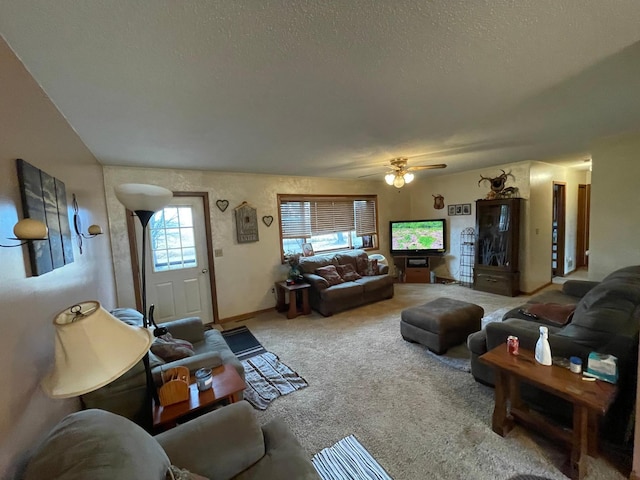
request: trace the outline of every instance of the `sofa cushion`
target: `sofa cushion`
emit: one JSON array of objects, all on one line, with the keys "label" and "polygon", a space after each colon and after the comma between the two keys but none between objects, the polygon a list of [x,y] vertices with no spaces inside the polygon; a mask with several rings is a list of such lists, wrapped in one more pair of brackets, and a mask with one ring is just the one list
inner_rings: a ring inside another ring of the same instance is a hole
[{"label": "sofa cushion", "polygon": [[90,409],[78,412],[67,416],[51,431],[35,451],[26,468],[23,480],[40,480],[48,478],[60,480],[106,480],[134,478],[138,480],[164,480],[170,465],[169,459],[164,451],[154,438],[137,425],[123,417],[101,410]]},{"label": "sofa cushion", "polygon": [[338,284],[344,283],[344,281],[339,274],[335,265],[328,265],[323,267],[317,268],[315,271],[316,274],[324,278],[329,284],[329,286],[340,285]]},{"label": "sofa cushion", "polygon": [[110,311],[110,313],[117,318],[128,325],[142,327],[143,325],[143,314],[131,308],[116,308]]},{"label": "sofa cushion", "polygon": [[598,331],[616,333],[628,330],[628,324],[633,318],[633,314],[636,308],[640,303],[640,288],[625,280],[611,279],[591,289],[578,303],[573,317],[572,324]]},{"label": "sofa cushion", "polygon": [[300,257],[299,268],[301,269],[302,273],[306,273],[310,274],[315,273],[316,269],[329,265],[337,265],[338,263],[333,256],[316,255],[309,257]]},{"label": "sofa cushion", "polygon": [[342,300],[351,299],[362,295],[363,291],[363,285],[358,284],[359,280],[356,282],[346,282],[332,287],[321,292],[321,297],[323,301],[330,302],[334,302],[338,300]]},{"label": "sofa cushion", "polygon": [[339,265],[336,267],[339,274],[344,281],[353,281],[361,278],[357,271],[356,273],[355,267],[351,264],[346,264],[344,265]]},{"label": "sofa cushion", "polygon": [[365,293],[373,292],[377,290],[385,288],[393,284],[393,277],[386,275],[378,275],[374,276],[364,276],[354,282],[362,286]]}]

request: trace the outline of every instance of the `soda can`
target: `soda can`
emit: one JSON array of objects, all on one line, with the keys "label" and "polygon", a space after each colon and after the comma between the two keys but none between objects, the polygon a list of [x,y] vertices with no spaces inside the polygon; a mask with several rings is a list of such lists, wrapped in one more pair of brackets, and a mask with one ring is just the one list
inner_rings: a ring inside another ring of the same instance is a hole
[{"label": "soda can", "polygon": [[513,355],[518,355],[519,353],[519,341],[518,337],[514,336],[508,336],[507,339],[507,344],[508,352]]}]

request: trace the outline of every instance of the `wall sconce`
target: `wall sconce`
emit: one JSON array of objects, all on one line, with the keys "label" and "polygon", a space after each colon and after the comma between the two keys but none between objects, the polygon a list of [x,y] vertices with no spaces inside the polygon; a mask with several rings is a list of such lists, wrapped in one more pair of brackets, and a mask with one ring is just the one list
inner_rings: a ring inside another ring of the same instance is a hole
[{"label": "wall sconce", "polygon": [[4,245],[0,244],[0,247],[10,248],[11,247],[16,247],[24,245],[30,241],[39,240],[48,240],[48,227],[41,221],[30,218],[25,218],[16,223],[13,230],[15,238],[9,238],[12,240],[22,240],[21,243],[14,245]]},{"label": "wall sconce", "polygon": [[74,211],[73,223],[79,249],[80,254],[84,253],[83,252],[83,238],[88,239],[103,234],[102,228],[98,225],[91,225],[88,229],[88,233],[86,234],[82,233],[82,227],[81,220],[79,214],[79,208],[75,194],[72,194],[72,207]]}]

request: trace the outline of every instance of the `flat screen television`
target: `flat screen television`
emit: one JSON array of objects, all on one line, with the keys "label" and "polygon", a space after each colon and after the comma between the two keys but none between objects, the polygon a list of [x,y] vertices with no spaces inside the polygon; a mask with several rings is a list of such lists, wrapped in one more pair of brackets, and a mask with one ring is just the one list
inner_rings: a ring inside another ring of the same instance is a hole
[{"label": "flat screen television", "polygon": [[447,245],[446,224],[446,219],[430,219],[427,220],[390,221],[390,241],[391,247],[390,254],[397,256],[441,256],[445,254]]}]

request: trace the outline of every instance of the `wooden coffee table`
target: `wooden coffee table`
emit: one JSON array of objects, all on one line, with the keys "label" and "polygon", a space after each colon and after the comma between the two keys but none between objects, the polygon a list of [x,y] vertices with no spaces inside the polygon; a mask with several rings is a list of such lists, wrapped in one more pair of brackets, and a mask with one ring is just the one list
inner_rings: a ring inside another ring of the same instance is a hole
[{"label": "wooden coffee table", "polygon": [[189,399],[182,402],[162,407],[153,402],[153,427],[155,431],[161,431],[176,426],[176,421],[207,412],[210,407],[220,403],[234,403],[240,400],[240,394],[246,388],[246,384],[233,366],[226,364],[212,370],[213,376],[213,387],[203,392],[199,392],[194,377],[191,378]]},{"label": "wooden coffee table", "polygon": [[[496,369],[495,404],[492,420],[492,428],[495,433],[505,437],[516,421],[561,441],[571,447],[571,479],[582,479],[586,473],[586,454],[597,456],[598,426],[598,416],[605,414],[616,396],[617,386],[597,380],[594,382],[582,380],[582,375],[573,373],[568,369],[554,365],[546,367],[536,363],[533,352],[520,349],[520,354],[516,356],[509,354],[506,344],[496,347],[479,358]],[[541,415],[528,409],[520,397],[519,381],[524,381],[572,403],[573,407],[573,431],[568,431],[553,424]],[[507,411],[507,400],[511,405]]]}]

